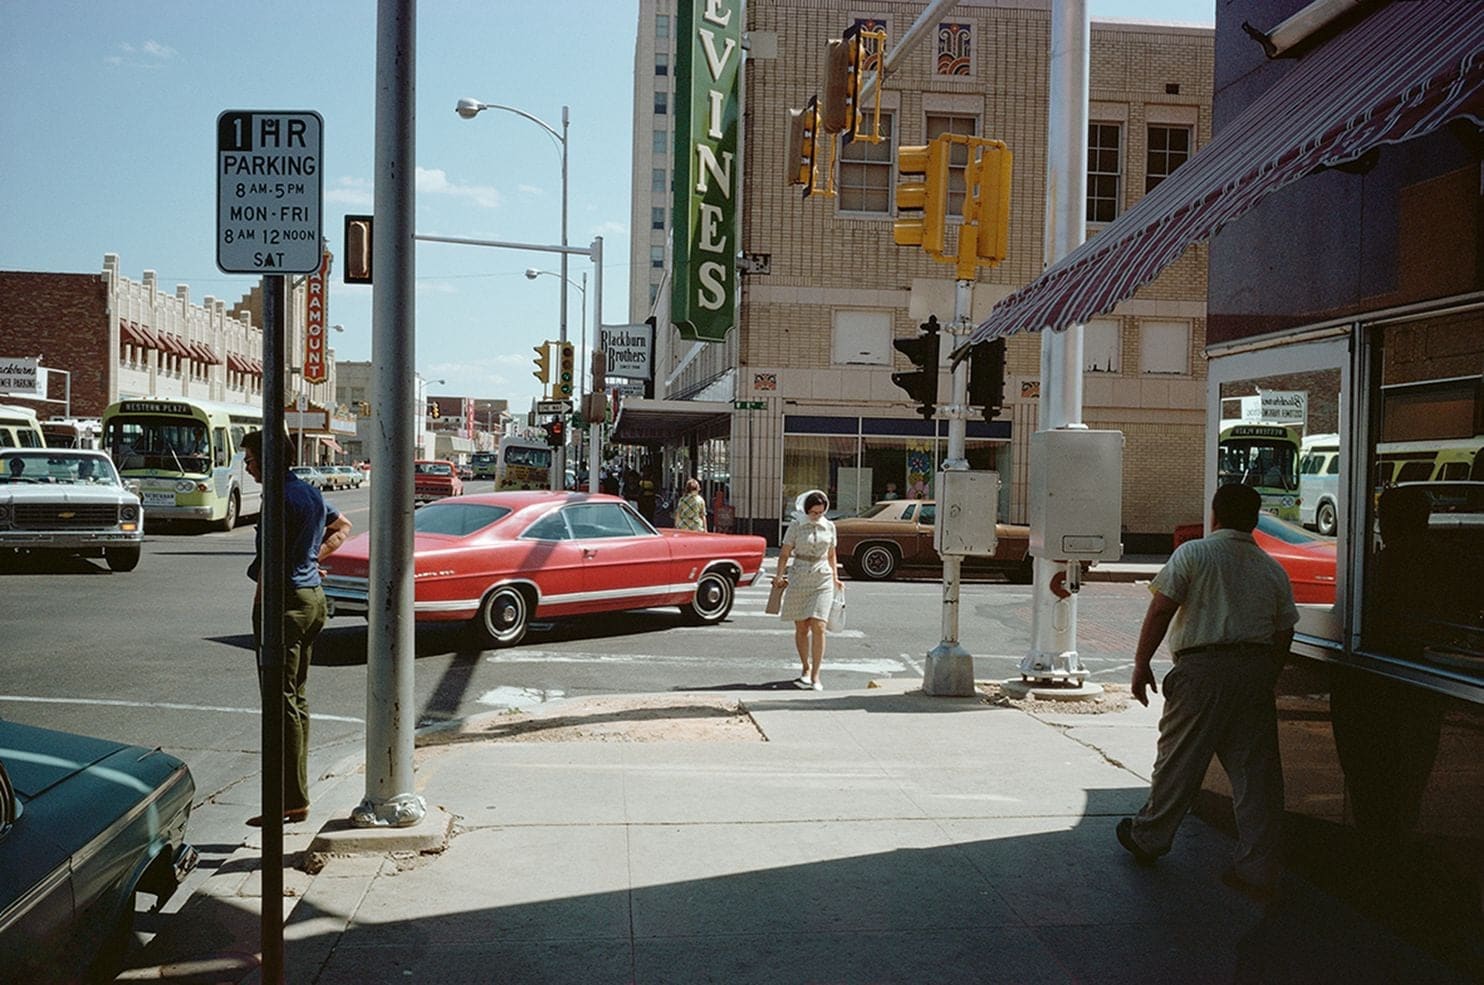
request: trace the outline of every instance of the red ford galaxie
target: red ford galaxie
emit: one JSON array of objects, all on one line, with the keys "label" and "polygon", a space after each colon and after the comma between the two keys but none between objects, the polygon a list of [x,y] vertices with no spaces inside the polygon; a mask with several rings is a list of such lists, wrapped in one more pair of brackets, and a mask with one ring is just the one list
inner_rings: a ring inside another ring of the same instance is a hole
[{"label": "red ford galaxie", "polygon": [[[715,624],[729,615],[736,585],[751,585],[759,575],[766,543],[761,537],[655,529],[618,496],[540,491],[508,491],[440,499],[418,510],[414,517],[415,613],[419,621],[469,621],[479,641],[486,646],[513,646],[523,638],[530,622],[583,614],[674,605],[693,624]],[[335,615],[367,613],[369,533],[348,540],[327,561],[324,588]]]}]

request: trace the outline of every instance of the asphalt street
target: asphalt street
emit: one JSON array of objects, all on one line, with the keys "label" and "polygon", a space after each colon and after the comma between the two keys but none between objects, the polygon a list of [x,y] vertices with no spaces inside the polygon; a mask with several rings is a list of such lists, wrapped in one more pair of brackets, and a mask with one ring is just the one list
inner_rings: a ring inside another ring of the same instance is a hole
[{"label": "asphalt street", "polygon": [[[251,523],[226,534],[150,528],[141,565],[129,574],[110,574],[101,560],[71,559],[0,572],[0,633],[5,641],[0,716],[19,722],[163,748],[190,764],[198,789],[190,836],[203,849],[203,871],[241,844],[243,819],[259,811],[260,714],[249,622],[252,585],[244,575],[255,546]],[[685,627],[676,610],[646,610],[535,626],[521,646],[499,651],[475,650],[458,628],[426,626],[417,631],[415,693],[419,725],[578,695],[746,688],[786,688],[796,673],[791,627],[764,613],[766,586],[742,589],[730,619],[716,627]],[[924,655],[941,636],[941,585],[926,579],[885,583],[847,582],[848,629],[831,637],[823,677],[826,687],[860,688],[873,678],[921,678]],[[366,625],[359,617],[332,620],[317,649],[310,685],[313,716],[311,773],[316,777],[363,753],[366,710]],[[1031,589],[987,578],[962,588],[960,634],[981,679],[1012,678],[1031,640]],[[1087,583],[1077,603],[1079,652],[1095,680],[1125,682],[1148,591],[1141,584]],[[361,532],[369,521],[369,487],[329,494]]]}]

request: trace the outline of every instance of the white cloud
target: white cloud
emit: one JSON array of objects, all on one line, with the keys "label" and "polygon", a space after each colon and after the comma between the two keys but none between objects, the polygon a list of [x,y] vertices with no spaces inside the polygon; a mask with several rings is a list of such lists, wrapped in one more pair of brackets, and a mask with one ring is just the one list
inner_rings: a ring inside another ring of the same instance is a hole
[{"label": "white cloud", "polygon": [[545,195],[545,191],[542,187],[526,184],[521,184],[517,186],[519,191],[524,195],[536,197],[541,197]]},{"label": "white cloud", "polygon": [[120,42],[117,47],[122,54],[109,55],[104,57],[105,64],[140,68],[157,68],[165,61],[172,59],[178,55],[177,50],[163,43],[153,40],[147,40],[140,43]]},{"label": "white cloud", "polygon": [[628,227],[624,223],[613,221],[607,221],[592,228],[592,235],[597,236],[601,235],[607,238],[627,237]]},{"label": "white cloud", "polygon": [[368,179],[349,177],[337,178],[332,186],[325,194],[325,199],[330,202],[368,208],[373,205],[373,182]]},{"label": "white cloud", "polygon": [[441,169],[430,169],[420,167],[416,168],[416,189],[419,194],[441,195],[469,201],[483,208],[498,208],[502,203],[502,196],[496,188],[489,186],[461,184],[449,179],[445,171]]}]

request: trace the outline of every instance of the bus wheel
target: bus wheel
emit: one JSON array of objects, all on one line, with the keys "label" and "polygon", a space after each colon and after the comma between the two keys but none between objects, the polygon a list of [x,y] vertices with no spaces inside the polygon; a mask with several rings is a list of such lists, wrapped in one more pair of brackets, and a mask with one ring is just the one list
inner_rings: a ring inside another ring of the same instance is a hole
[{"label": "bus wheel", "polygon": [[1334,536],[1337,525],[1337,520],[1334,502],[1326,501],[1320,504],[1316,513],[1316,524],[1318,532],[1325,536]]},{"label": "bus wheel", "polygon": [[141,548],[137,546],[130,547],[105,548],[105,559],[111,571],[116,572],[128,572],[137,567],[141,556]]},{"label": "bus wheel", "polygon": [[228,533],[234,529],[237,521],[240,507],[239,493],[234,489],[230,495],[225,515],[216,524],[215,529]]}]

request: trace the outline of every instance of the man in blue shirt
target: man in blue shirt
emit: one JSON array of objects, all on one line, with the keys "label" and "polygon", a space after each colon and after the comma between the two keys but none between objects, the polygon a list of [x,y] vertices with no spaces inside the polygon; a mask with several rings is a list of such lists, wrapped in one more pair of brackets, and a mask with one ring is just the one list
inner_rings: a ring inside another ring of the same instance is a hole
[{"label": "man in blue shirt", "polygon": [[[307,761],[309,730],[307,675],[312,661],[313,645],[325,623],[328,609],[321,585],[320,562],[343,543],[352,527],[350,521],[325,502],[319,490],[289,472],[285,476],[284,532],[287,593],[284,602],[284,664],[282,700],[284,720],[283,765],[284,784],[283,822],[295,823],[307,820],[309,803]],[[261,484],[262,432],[251,432],[243,437],[244,468]],[[258,585],[253,604],[254,639],[261,637],[261,583],[258,576],[262,558],[262,524],[257,527],[257,553],[247,572]],[[265,702],[275,699],[259,676]],[[250,826],[262,826],[262,815],[248,820]],[[294,464],[291,452],[286,453],[286,467]]]}]

